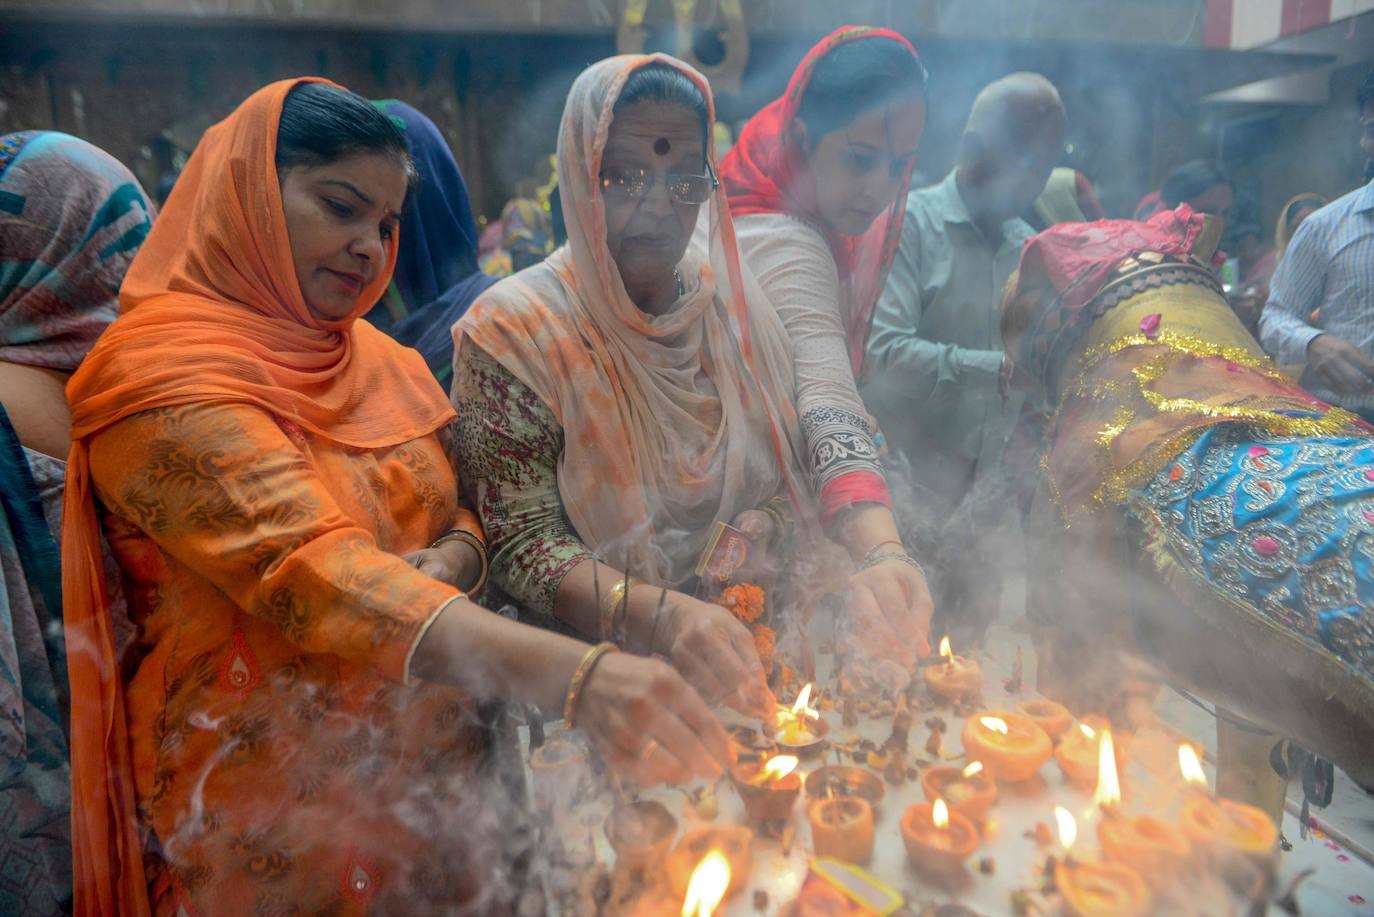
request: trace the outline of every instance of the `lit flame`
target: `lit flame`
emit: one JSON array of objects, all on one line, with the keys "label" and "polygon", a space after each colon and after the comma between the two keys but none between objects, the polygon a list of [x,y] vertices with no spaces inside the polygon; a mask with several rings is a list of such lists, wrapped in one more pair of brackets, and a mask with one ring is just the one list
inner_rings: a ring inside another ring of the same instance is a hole
[{"label": "lit flame", "polygon": [[730,885],[730,861],[717,849],[705,855],[692,872],[692,880],[687,883],[687,897],[682,900],[682,917],[712,917]]},{"label": "lit flame", "polygon": [[980,761],[974,761],[967,766],[961,773],[964,778],[971,778],[983,771],[984,767]]},{"label": "lit flame", "polygon": [[932,812],[932,820],[935,828],[942,830],[948,829],[949,823],[949,813],[947,805],[942,798],[937,797],[933,805]]},{"label": "lit flame", "polygon": [[1009,731],[1007,723],[1002,719],[994,717],[981,717],[980,722],[983,727],[991,731],[999,733],[1003,735],[1008,735]]},{"label": "lit flame", "polygon": [[778,755],[770,759],[765,765],[757,782],[764,783],[782,779],[791,773],[799,764],[799,757],[787,755]]},{"label": "lit flame", "polygon": [[1060,842],[1066,853],[1071,849],[1077,838],[1077,824],[1071,813],[1062,806],[1056,806],[1054,810]]},{"label": "lit flame", "polygon": [[949,662],[952,662],[953,656],[949,635],[945,635],[941,640],[939,644],[938,654]]},{"label": "lit flame", "polygon": [[1090,740],[1096,738],[1096,732],[1089,726],[1085,723],[1079,723],[1079,729],[1083,735]]},{"label": "lit flame", "polygon": [[1178,758],[1181,772],[1185,782],[1202,787],[1206,789],[1208,785],[1206,776],[1196,750],[1191,744],[1183,743],[1179,745]]},{"label": "lit flame", "polygon": [[812,684],[808,683],[803,687],[790,711],[794,716],[814,719],[818,719],[820,715],[817,710],[808,706],[812,690]]},{"label": "lit flame", "polygon": [[1093,801],[1100,806],[1112,806],[1120,803],[1121,795],[1111,730],[1105,728],[1100,732],[1098,784]]}]

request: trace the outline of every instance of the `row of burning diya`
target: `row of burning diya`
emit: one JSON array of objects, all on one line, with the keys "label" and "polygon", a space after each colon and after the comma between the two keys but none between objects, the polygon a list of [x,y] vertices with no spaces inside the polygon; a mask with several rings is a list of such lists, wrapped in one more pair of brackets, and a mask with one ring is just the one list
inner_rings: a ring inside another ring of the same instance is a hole
[{"label": "row of burning diya", "polygon": [[1100,816],[1096,830],[1102,859],[1094,861],[1077,850],[1078,823],[1062,805],[1054,809],[1064,856],[1047,860],[1045,872],[1070,913],[1087,917],[1102,915],[1141,915],[1151,912],[1157,894],[1177,894],[1180,881],[1206,872],[1234,882],[1240,892],[1253,895],[1253,879],[1272,873],[1276,865],[1279,833],[1268,814],[1252,806],[1212,795],[1195,748],[1184,742],[1178,749],[1180,772],[1187,787],[1176,824],[1150,814],[1124,813],[1110,729],[1101,729],[1099,740],[1099,779],[1093,802]]},{"label": "row of burning diya", "polygon": [[[1047,862],[1046,871],[1067,910],[1080,915],[1137,914],[1148,910],[1151,887],[1173,881],[1192,864],[1222,864],[1238,856],[1252,863],[1272,856],[1277,846],[1277,830],[1264,812],[1229,800],[1211,798],[1192,745],[1179,748],[1185,778],[1204,787],[1187,793],[1177,826],[1150,815],[1124,815],[1117,771],[1124,766],[1125,744],[1114,740],[1106,719],[1089,717],[1078,723],[1067,709],[1048,700],[1030,700],[1014,711],[987,711],[968,717],[962,735],[968,765],[925,767],[920,779],[927,802],[908,807],[899,824],[910,862],[921,873],[937,878],[963,873],[963,865],[979,846],[1001,783],[1024,784],[1034,778],[1052,755],[1070,783],[1083,787],[1095,785],[1102,862],[1069,856]],[[730,777],[750,819],[763,828],[788,822],[803,788],[799,759],[823,747],[829,724],[811,704],[811,685],[805,686],[791,706],[780,707],[770,732],[739,728],[732,733],[740,758]],[[884,795],[883,782],[860,768],[822,767],[804,780],[815,855],[864,866],[873,857],[875,812]],[[670,853],[667,871],[676,894],[693,907],[681,913],[710,913],[720,900],[747,883],[754,831],[742,826],[694,828]],[[945,640],[940,651],[946,660],[926,669],[926,683],[939,697],[966,699],[982,687],[976,661],[953,656]],[[892,750],[906,747],[910,716],[903,703],[894,721]],[[715,892],[691,892],[698,875],[728,877],[714,904],[708,904]],[[1063,807],[1056,810],[1066,854],[1073,848],[1076,825]],[[663,808],[655,841],[665,847],[676,833],[676,822]],[[620,858],[624,846],[611,839]]]}]

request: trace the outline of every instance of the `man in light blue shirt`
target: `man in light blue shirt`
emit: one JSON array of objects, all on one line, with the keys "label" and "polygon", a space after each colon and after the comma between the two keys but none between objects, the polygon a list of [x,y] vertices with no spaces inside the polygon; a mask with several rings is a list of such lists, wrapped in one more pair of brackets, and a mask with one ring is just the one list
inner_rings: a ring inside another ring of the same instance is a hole
[{"label": "man in light blue shirt", "polygon": [[915,490],[907,528],[931,566],[937,613],[975,638],[1000,602],[998,563],[986,563],[983,551],[998,523],[1014,514],[1014,501],[974,497],[998,489],[1002,456],[1020,401],[1002,397],[998,380],[1004,361],[1000,331],[1000,305],[1003,289],[1033,229],[1021,217],[1043,190],[1062,147],[1066,116],[1055,86],[1038,74],[1013,74],[986,87],[974,102],[955,169],[939,184],[909,194],[901,244],[876,312],[868,346],[867,381],[861,391],[891,450],[911,470],[906,478]]},{"label": "man in light blue shirt", "polygon": [[[1374,182],[1343,196],[1305,219],[1294,235],[1272,279],[1270,296],[1259,321],[1261,344],[1281,365],[1308,364],[1301,380],[1314,395],[1374,420]],[[1370,72],[1358,92],[1364,135],[1374,135],[1374,72]]]}]

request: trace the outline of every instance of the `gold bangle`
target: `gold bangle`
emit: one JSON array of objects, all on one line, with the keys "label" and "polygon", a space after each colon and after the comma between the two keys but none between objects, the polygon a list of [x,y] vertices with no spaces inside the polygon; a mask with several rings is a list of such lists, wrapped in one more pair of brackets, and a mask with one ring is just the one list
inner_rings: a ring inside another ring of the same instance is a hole
[{"label": "gold bangle", "polygon": [[571,730],[575,727],[574,720],[583,686],[601,657],[607,653],[618,652],[619,648],[612,643],[604,642],[591,647],[582,658],[571,679],[565,701],[563,713],[563,722],[566,729]]},{"label": "gold bangle", "polygon": [[625,588],[612,615],[612,639],[618,646],[625,647],[628,643],[629,590],[629,580],[627,579]]},{"label": "gold bangle", "polygon": [[480,567],[479,575],[475,583],[464,591],[469,594],[476,594],[482,589],[488,577],[489,569],[489,560],[485,545],[476,535],[465,530],[453,529],[439,536],[431,545],[431,550],[453,541],[458,541],[468,545],[473,548],[479,557]]},{"label": "gold bangle", "polygon": [[600,621],[600,638],[604,641],[614,641],[614,621],[617,610],[625,601],[628,589],[628,580],[622,579],[608,590],[607,599],[601,610]]}]

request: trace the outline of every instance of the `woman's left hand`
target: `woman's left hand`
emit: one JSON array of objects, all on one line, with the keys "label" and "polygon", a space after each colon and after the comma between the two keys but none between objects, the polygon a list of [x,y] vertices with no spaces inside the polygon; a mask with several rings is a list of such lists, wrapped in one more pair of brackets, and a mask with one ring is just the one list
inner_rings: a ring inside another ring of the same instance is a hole
[{"label": "woman's left hand", "polygon": [[402,556],[405,561],[427,576],[466,592],[476,585],[481,573],[481,559],[476,549],[466,542],[457,539],[446,541],[438,546],[410,552]]},{"label": "woman's left hand", "polygon": [[849,606],[853,634],[863,650],[872,656],[894,660],[909,670],[913,669],[916,658],[930,654],[929,626],[933,608],[933,601],[923,572],[900,558],[892,557],[851,575],[849,579]]}]

